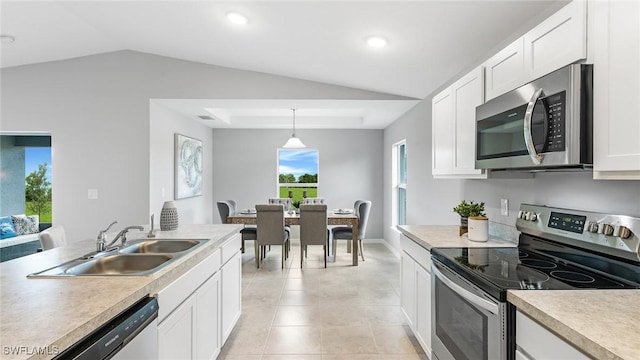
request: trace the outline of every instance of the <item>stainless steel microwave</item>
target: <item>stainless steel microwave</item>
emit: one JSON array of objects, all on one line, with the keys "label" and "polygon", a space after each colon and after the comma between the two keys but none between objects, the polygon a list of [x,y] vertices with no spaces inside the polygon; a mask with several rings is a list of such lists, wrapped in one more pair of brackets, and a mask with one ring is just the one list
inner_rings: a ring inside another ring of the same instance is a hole
[{"label": "stainless steel microwave", "polygon": [[476,108],[476,168],[497,170],[508,169],[541,170],[546,169],[592,169],[592,89],[592,65],[575,64],[567,66],[495,98]]}]

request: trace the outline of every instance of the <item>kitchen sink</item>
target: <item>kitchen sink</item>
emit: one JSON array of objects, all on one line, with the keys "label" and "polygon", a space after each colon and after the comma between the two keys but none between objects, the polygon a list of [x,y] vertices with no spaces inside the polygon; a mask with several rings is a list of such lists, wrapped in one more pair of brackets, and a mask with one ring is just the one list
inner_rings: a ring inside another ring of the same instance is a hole
[{"label": "kitchen sink", "polygon": [[119,251],[122,253],[173,253],[185,251],[201,243],[204,240],[153,240],[151,241],[144,241],[124,248]]},{"label": "kitchen sink", "polygon": [[96,258],[79,265],[73,266],[64,271],[67,275],[129,275],[133,274],[137,275],[151,271],[173,259],[172,255],[154,255],[124,254],[118,254],[109,256]]},{"label": "kitchen sink", "polygon": [[49,269],[36,273],[28,275],[29,278],[38,277],[70,277],[93,276],[142,276],[154,274],[174,261],[206,243],[207,239],[142,239],[133,241],[122,249],[112,249],[108,251],[97,253],[91,253]]}]

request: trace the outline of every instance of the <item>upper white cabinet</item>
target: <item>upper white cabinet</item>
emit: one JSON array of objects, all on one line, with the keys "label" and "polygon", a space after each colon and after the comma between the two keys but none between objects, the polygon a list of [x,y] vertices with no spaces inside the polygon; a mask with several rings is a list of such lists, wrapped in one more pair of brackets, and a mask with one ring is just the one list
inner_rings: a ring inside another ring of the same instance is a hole
[{"label": "upper white cabinet", "polygon": [[526,77],[524,71],[524,39],[520,38],[505,48],[485,62],[486,76],[486,99],[488,100],[524,84]]},{"label": "upper white cabinet", "polygon": [[640,3],[636,1],[595,1],[589,3],[589,59],[594,65],[594,126],[593,143],[594,179],[627,179],[640,180],[640,26]]},{"label": "upper white cabinet", "polygon": [[452,177],[461,178],[487,178],[483,171],[475,169],[475,108],[484,102],[484,72],[482,67],[478,67],[457,81],[432,99],[432,129],[433,159],[432,174],[436,177],[448,178]]},{"label": "upper white cabinet", "polygon": [[485,62],[486,74],[486,101],[495,97],[567,65],[587,58],[586,25],[587,5],[585,1],[573,1],[545,20],[526,34],[505,48]]},{"label": "upper white cabinet", "polygon": [[586,1],[577,0],[570,3],[552,15],[533,29],[524,35],[524,65],[527,81],[533,80],[567,65],[586,58],[587,54],[586,49]]}]

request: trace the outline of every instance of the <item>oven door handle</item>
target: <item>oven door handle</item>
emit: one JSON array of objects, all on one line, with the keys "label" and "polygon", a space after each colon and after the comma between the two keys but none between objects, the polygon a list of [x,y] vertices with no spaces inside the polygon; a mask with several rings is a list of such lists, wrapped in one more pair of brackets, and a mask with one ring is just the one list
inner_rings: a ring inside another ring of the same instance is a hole
[{"label": "oven door handle", "polygon": [[538,154],[535,148],[535,145],[533,141],[532,126],[532,119],[534,108],[538,100],[543,94],[543,89],[541,88],[534,93],[529,102],[525,113],[524,120],[524,139],[527,150],[532,160],[535,165],[540,165],[544,159],[544,155]]},{"label": "oven door handle", "polygon": [[499,312],[499,308],[497,304],[493,303],[482,298],[457,284],[448,278],[438,270],[436,266],[432,266],[432,271],[437,278],[463,298],[485,310],[490,312],[496,316]]}]

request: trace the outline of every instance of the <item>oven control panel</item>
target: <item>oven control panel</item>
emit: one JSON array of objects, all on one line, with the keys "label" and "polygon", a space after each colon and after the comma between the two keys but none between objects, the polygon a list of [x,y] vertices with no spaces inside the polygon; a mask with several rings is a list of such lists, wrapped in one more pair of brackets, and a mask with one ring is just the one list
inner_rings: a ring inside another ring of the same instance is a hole
[{"label": "oven control panel", "polygon": [[549,239],[571,245],[588,248],[603,253],[609,253],[621,257],[640,262],[640,218],[621,215],[615,215],[526,204],[521,204],[516,223],[516,228],[523,233]]}]

